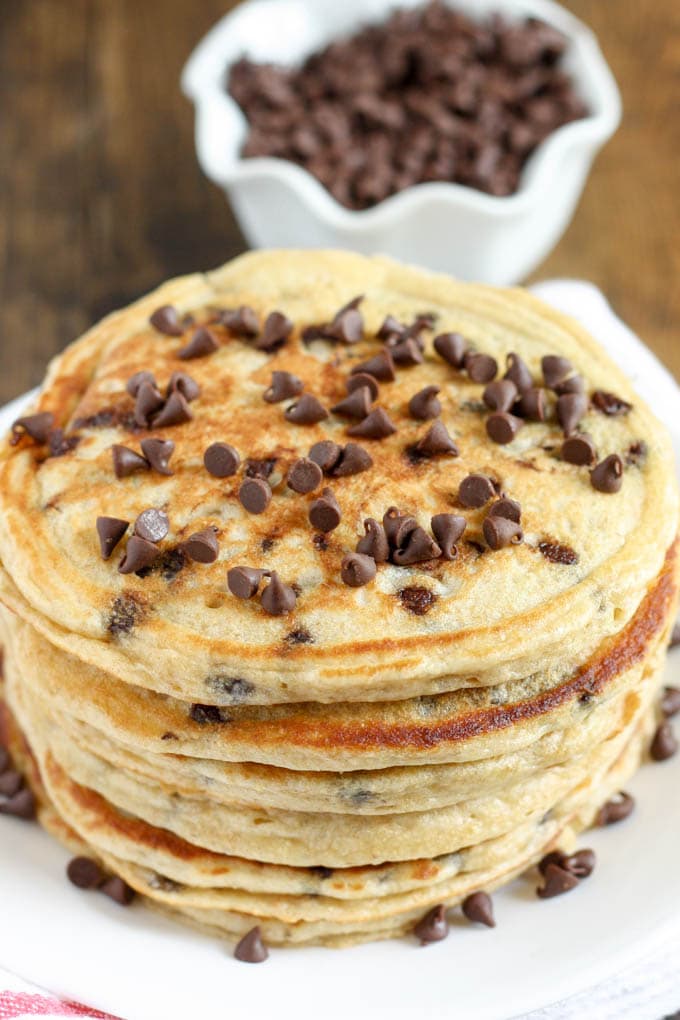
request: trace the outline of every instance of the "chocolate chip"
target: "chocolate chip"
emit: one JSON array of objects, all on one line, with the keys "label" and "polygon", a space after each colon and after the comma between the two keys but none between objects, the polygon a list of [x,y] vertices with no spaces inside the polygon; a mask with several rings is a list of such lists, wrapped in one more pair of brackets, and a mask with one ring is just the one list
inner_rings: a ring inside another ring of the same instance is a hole
[{"label": "chocolate chip", "polygon": [[546,411],[545,390],[532,386],[523,391],[517,406],[517,410],[522,417],[532,421],[544,421],[546,417]]},{"label": "chocolate chip", "polygon": [[663,689],[660,702],[660,707],[663,714],[666,718],[674,717],[680,710],[680,689],[672,686],[665,686]]},{"label": "chocolate chip", "polygon": [[126,447],[115,443],[111,448],[114,472],[118,478],[124,478],[129,476],[138,471],[149,471],[150,465],[145,457]]},{"label": "chocolate chip", "polygon": [[152,424],[154,428],[158,428],[172,426],[182,424],[192,420],[193,416],[186,399],[178,389],[171,393],[162,409],[152,418]]},{"label": "chocolate chip", "polygon": [[118,876],[114,876],[104,881],[99,888],[102,893],[122,906],[127,906],[135,899],[135,892],[123,879]]},{"label": "chocolate chip", "polygon": [[256,336],[259,331],[259,321],[256,313],[251,307],[243,305],[236,309],[225,309],[219,312],[218,321],[224,326],[234,335],[241,337],[251,337]]},{"label": "chocolate chip", "polygon": [[369,557],[375,561],[375,563],[386,562],[389,557],[390,548],[384,528],[379,522],[372,518],[366,518],[364,522],[365,535],[358,542],[356,548],[356,552]]},{"label": "chocolate chip", "polygon": [[183,360],[188,360],[203,357],[212,353],[218,349],[219,345],[218,339],[212,331],[206,327],[199,327],[194,333],[188,344],[177,352],[177,357]]},{"label": "chocolate chip", "polygon": [[414,461],[423,458],[428,458],[442,454],[448,454],[452,456],[459,456],[459,450],[443,423],[437,420],[409,451],[414,455]]},{"label": "chocolate chip", "polygon": [[586,412],[588,405],[587,399],[583,393],[566,393],[558,397],[556,410],[558,421],[564,432],[567,436],[572,434]]},{"label": "chocolate chip", "polygon": [[390,352],[392,356],[394,363],[404,367],[408,367],[423,363],[424,359],[422,351],[415,338],[409,337],[390,347]]},{"label": "chocolate chip", "polygon": [[156,508],[149,508],[141,513],[137,518],[134,525],[134,533],[139,537],[149,542],[158,543],[168,534],[169,528],[169,520],[167,514],[163,511]]},{"label": "chocolate chip", "polygon": [[53,428],[55,419],[53,412],[41,412],[32,415],[21,417],[13,422],[11,427],[13,435],[13,442],[17,442],[24,433],[40,443],[46,443],[50,432]]},{"label": "chocolate chip", "polygon": [[382,523],[389,543],[391,547],[396,548],[402,546],[406,541],[411,531],[418,527],[418,522],[412,515],[406,514],[402,514],[397,507],[392,506],[384,513]]},{"label": "chocolate chip", "polygon": [[85,856],[73,857],[67,866],[66,873],[69,880],[72,884],[81,889],[94,889],[101,885],[104,880],[104,875],[101,869],[95,860]]},{"label": "chocolate chip", "polygon": [[521,520],[521,506],[519,502],[507,497],[503,497],[494,502],[488,511],[488,515],[506,518],[519,524]]},{"label": "chocolate chip", "polygon": [[235,948],[234,953],[234,957],[242,962],[251,963],[257,963],[264,962],[269,956],[268,950],[262,939],[260,927],[256,926],[249,931],[239,942]]},{"label": "chocolate chip", "polygon": [[12,796],[5,800],[0,800],[0,814],[2,814],[27,820],[32,820],[36,814],[36,805],[35,798],[32,792],[28,787],[24,787]]},{"label": "chocolate chip", "polygon": [[571,363],[568,359],[559,356],[551,355],[547,355],[542,358],[541,363],[542,371],[545,384],[549,389],[553,389],[556,385],[573,374],[573,367]]},{"label": "chocolate chip", "polygon": [[286,614],[292,611],[296,604],[296,595],[293,588],[281,582],[276,571],[271,571],[268,584],[263,591],[260,600],[262,607],[269,615],[278,616]]},{"label": "chocolate chip", "polygon": [[228,587],[232,594],[241,599],[248,599],[254,597],[258,590],[264,573],[262,570],[243,566],[238,566],[228,570],[227,579]]},{"label": "chocolate chip", "polygon": [[583,394],[585,391],[585,383],[583,378],[580,374],[576,374],[554,385],[554,392],[559,395],[572,394]]},{"label": "chocolate chip", "polygon": [[146,459],[154,470],[164,475],[169,476],[173,474],[168,465],[168,462],[174,451],[175,445],[173,441],[151,437],[140,440],[141,449]]},{"label": "chocolate chip", "polygon": [[595,445],[591,436],[585,432],[567,437],[561,447],[561,456],[563,460],[569,463],[582,466],[585,465],[591,465],[595,460],[597,455]]},{"label": "chocolate chip", "polygon": [[161,554],[158,548],[154,543],[133,534],[128,540],[124,556],[119,565],[118,569],[121,574],[127,574],[139,571],[154,564]]},{"label": "chocolate chip", "polygon": [[463,506],[469,508],[479,508],[485,505],[495,494],[495,489],[491,479],[484,475],[478,474],[470,474],[460,484],[458,492],[458,502]]},{"label": "chocolate chip", "polygon": [[615,394],[603,391],[595,391],[591,397],[591,402],[594,408],[604,414],[610,416],[619,416],[628,414],[632,408],[632,404],[615,395]]},{"label": "chocolate chip", "polygon": [[377,399],[379,392],[379,388],[378,383],[373,376],[363,372],[359,372],[349,376],[346,381],[346,389],[349,394],[362,387],[367,387],[370,392],[371,400]]},{"label": "chocolate chip", "polygon": [[288,487],[294,491],[301,494],[306,494],[312,492],[320,485],[323,478],[323,471],[314,461],[308,458],[300,458],[291,467],[288,473],[287,482]]},{"label": "chocolate chip", "polygon": [[492,411],[507,412],[512,408],[518,396],[518,391],[516,385],[510,379],[503,379],[491,382],[485,387],[482,397],[484,402]]},{"label": "chocolate chip", "polygon": [[324,488],[321,497],[313,501],[309,508],[309,519],[312,526],[322,533],[328,533],[337,528],[341,520],[341,511],[333,492],[330,488]]},{"label": "chocolate chip", "polygon": [[370,469],[373,465],[373,460],[368,452],[358,444],[350,442],[341,450],[339,459],[330,472],[333,477],[346,477],[354,475]]},{"label": "chocolate chip", "polygon": [[131,632],[142,611],[141,607],[132,595],[126,594],[120,594],[114,600],[110,612],[107,627],[108,632],[114,637],[118,637],[122,634],[127,634]]},{"label": "chocolate chip", "polygon": [[416,615],[424,615],[428,613],[437,600],[436,594],[425,587],[415,586],[411,586],[400,590],[397,594],[404,609]]},{"label": "chocolate chip", "polygon": [[351,370],[351,374],[355,375],[360,373],[369,375],[380,381],[386,382],[393,381],[396,377],[393,358],[388,350],[383,350],[378,354],[364,362],[359,363]]},{"label": "chocolate chip", "polygon": [[522,419],[506,412],[494,412],[486,419],[486,430],[489,437],[494,442],[501,445],[506,445],[512,442],[523,423]]},{"label": "chocolate chip", "polygon": [[371,392],[367,386],[362,386],[350,392],[348,396],[330,408],[334,414],[339,416],[361,420],[367,417],[370,411],[372,401]]},{"label": "chocolate chip", "polygon": [[59,457],[64,455],[73,450],[80,440],[80,436],[66,436],[61,428],[51,429],[47,439],[49,450],[50,457]]},{"label": "chocolate chip", "polygon": [[357,296],[338,311],[327,328],[327,336],[348,344],[354,344],[362,339],[364,327],[363,317],[358,307],[364,296]]},{"label": "chocolate chip", "polygon": [[629,465],[641,466],[645,461],[649,452],[647,445],[644,441],[639,440],[631,443],[626,452],[625,463]]},{"label": "chocolate chip", "polygon": [[285,419],[296,424],[304,425],[315,424],[327,418],[328,412],[316,397],[308,393],[303,393],[297,402],[289,406],[285,412]]},{"label": "chocolate chip", "polygon": [[522,528],[516,522],[505,517],[487,516],[483,523],[483,529],[484,537],[489,547],[494,551],[502,549],[512,545],[521,544],[523,537]]},{"label": "chocolate chip", "polygon": [[439,387],[431,385],[424,388],[411,397],[409,404],[409,412],[411,416],[419,420],[426,420],[437,418],[441,412],[441,403],[436,395],[441,391]]},{"label": "chocolate chip", "polygon": [[376,575],[376,563],[370,556],[360,553],[350,553],[343,558],[341,565],[341,573],[342,581],[347,585],[351,587],[359,587],[365,585],[374,579]]},{"label": "chocolate chip", "polygon": [[618,795],[603,804],[599,810],[595,818],[594,823],[600,826],[605,826],[616,824],[630,816],[633,811],[635,806],[635,802],[632,796],[625,792],[621,791]]},{"label": "chocolate chip", "polygon": [[129,378],[126,384],[126,392],[135,399],[141,386],[146,383],[157,389],[155,377],[150,371],[138,371]]},{"label": "chocolate chip", "polygon": [[103,560],[108,559],[126,532],[129,526],[129,522],[117,518],[105,516],[99,516],[96,521],[96,527],[100,543],[101,553]]},{"label": "chocolate chip", "polygon": [[465,355],[464,362],[464,367],[469,377],[473,382],[480,383],[488,383],[497,375],[498,367],[496,360],[492,357],[488,355],[474,352],[469,352]]},{"label": "chocolate chip", "polygon": [[272,495],[271,489],[267,481],[261,478],[246,478],[242,483],[239,490],[238,497],[243,506],[249,513],[260,514],[264,512],[271,501]]},{"label": "chocolate chip", "polygon": [[198,703],[192,703],[189,714],[191,719],[201,725],[222,723],[222,716],[219,707],[212,705],[206,705]]},{"label": "chocolate chip", "polygon": [[598,491],[611,494],[616,493],[621,489],[623,478],[623,464],[621,459],[618,454],[611,454],[593,468],[590,473],[591,485]]},{"label": "chocolate chip", "polygon": [[6,748],[0,743],[0,775],[9,768],[10,763],[10,759],[9,754]]},{"label": "chocolate chip", "polygon": [[420,941],[422,946],[440,941],[446,938],[449,933],[449,925],[446,916],[446,908],[444,904],[439,904],[426,913],[422,919],[414,926],[414,934]]},{"label": "chocolate chip", "polygon": [[176,371],[171,374],[166,391],[166,397],[169,397],[174,391],[179,391],[189,403],[199,397],[201,390],[199,384],[190,376],[186,372]]},{"label": "chocolate chip", "polygon": [[573,874],[553,863],[547,865],[544,875],[544,887],[536,889],[537,895],[541,898],[551,898],[565,893],[575,888],[578,884],[579,880]]},{"label": "chocolate chip", "polygon": [[435,540],[421,527],[417,526],[408,532],[403,545],[393,551],[392,560],[396,565],[405,566],[440,558],[442,550]]},{"label": "chocolate chip", "polygon": [[222,442],[215,442],[206,449],[203,458],[204,465],[209,473],[214,477],[223,478],[234,475],[238,470],[240,463],[240,456],[232,445]]},{"label": "chocolate chip", "polygon": [[207,564],[215,562],[219,554],[219,544],[215,532],[213,528],[207,528],[189,536],[183,544],[183,548],[187,556],[194,561]]},{"label": "chocolate chip", "polygon": [[11,798],[23,787],[23,778],[20,773],[12,769],[3,771],[0,775],[0,796]]},{"label": "chocolate chip", "polygon": [[297,376],[287,371],[273,371],[271,385],[264,391],[263,398],[267,403],[277,403],[301,394],[304,387],[303,381]]},{"label": "chocolate chip", "polygon": [[441,513],[431,517],[431,527],[444,559],[449,560],[455,559],[457,555],[456,545],[465,530],[467,522],[464,517],[447,513]]},{"label": "chocolate chip", "polygon": [[673,648],[680,645],[680,619],[678,619],[674,625],[672,630],[670,639],[669,644],[669,648]]},{"label": "chocolate chip", "polygon": [[443,333],[434,338],[433,344],[434,348],[441,358],[454,368],[458,369],[462,368],[467,348],[467,344],[463,336],[455,332],[453,333]]},{"label": "chocolate chip", "polygon": [[462,904],[462,912],[469,920],[483,924],[489,927],[495,927],[495,921],[493,913],[493,906],[491,898],[487,893],[480,891],[466,897]]},{"label": "chocolate chip", "polygon": [[261,336],[256,340],[255,345],[256,349],[261,350],[267,353],[272,353],[278,349],[286,342],[293,330],[293,323],[281,312],[275,311],[269,314],[264,324]]},{"label": "chocolate chip", "polygon": [[364,420],[357,424],[350,427],[347,431],[349,435],[362,437],[372,439],[382,439],[398,431],[386,411],[381,407],[375,407]]},{"label": "chocolate chip", "polygon": [[671,724],[666,721],[662,721],[658,726],[655,732],[650,748],[650,755],[653,760],[659,762],[670,758],[676,753],[678,746]]},{"label": "chocolate chip", "polygon": [[277,458],[272,457],[264,459],[247,458],[244,467],[244,472],[247,477],[256,478],[260,478],[267,480],[272,474],[276,465]]},{"label": "chocolate chip", "polygon": [[183,326],[178,313],[175,307],[170,305],[164,305],[154,311],[149,320],[151,325],[157,330],[165,335],[174,336],[180,336],[184,331]]},{"label": "chocolate chip", "polygon": [[309,452],[309,459],[318,465],[324,473],[328,473],[338,464],[344,449],[339,445],[329,440],[325,440],[313,444]]},{"label": "chocolate chip", "polygon": [[506,363],[507,367],[504,379],[513,382],[519,394],[522,394],[533,386],[532,376],[526,364],[520,356],[513,352],[507,355]]},{"label": "chocolate chip", "polygon": [[163,407],[165,402],[161,394],[155,385],[151,382],[145,381],[138,388],[135,401],[134,416],[135,423],[142,428],[148,428],[153,415]]}]

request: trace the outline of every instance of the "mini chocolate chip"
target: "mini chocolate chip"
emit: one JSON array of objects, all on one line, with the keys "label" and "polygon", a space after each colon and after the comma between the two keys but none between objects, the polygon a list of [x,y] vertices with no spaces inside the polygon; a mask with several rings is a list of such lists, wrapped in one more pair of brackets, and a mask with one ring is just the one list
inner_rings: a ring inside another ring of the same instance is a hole
[{"label": "mini chocolate chip", "polygon": [[172,426],[182,424],[192,420],[193,416],[186,399],[178,389],[171,393],[162,409],[152,418],[152,424],[154,428],[158,428]]},{"label": "mini chocolate chip", "polygon": [[448,454],[452,456],[459,456],[459,450],[443,423],[437,419],[412,449],[417,458],[427,458],[443,454]]},{"label": "mini chocolate chip", "polygon": [[249,513],[260,514],[264,512],[271,501],[272,495],[272,491],[267,481],[261,478],[246,478],[242,483],[239,490],[238,497],[242,505]]},{"label": "mini chocolate chip", "polygon": [[234,957],[240,961],[248,963],[258,963],[263,962],[267,959],[269,955],[267,947],[262,939],[260,927],[256,926],[249,931],[238,943],[234,951]]},{"label": "mini chocolate chip", "polygon": [[207,564],[215,562],[219,554],[219,544],[215,532],[213,528],[207,528],[189,536],[183,544],[183,548],[187,556],[194,561]]},{"label": "mini chocolate chip", "polygon": [[114,444],[111,448],[114,472],[118,478],[122,478],[127,477],[138,471],[147,471],[151,468],[148,461],[145,457],[122,445]]},{"label": "mini chocolate chip", "polygon": [[478,474],[470,474],[460,484],[458,492],[458,500],[461,505],[468,508],[479,508],[485,505],[495,494],[496,490],[490,478],[484,475]]},{"label": "mini chocolate chip", "polygon": [[513,352],[508,354],[506,361],[507,369],[503,379],[513,382],[519,394],[522,394],[533,386],[532,376],[526,364],[520,356]]},{"label": "mini chocolate chip", "polygon": [[516,522],[505,517],[487,516],[483,523],[483,529],[484,537],[489,547],[494,551],[502,549],[512,545],[521,544],[523,537],[522,528]]},{"label": "mini chocolate chip", "polygon": [[150,371],[138,371],[129,378],[126,384],[126,391],[135,399],[141,386],[146,383],[157,389],[155,377]]},{"label": "mini chocolate chip", "polygon": [[392,560],[396,565],[403,566],[432,560],[440,557],[442,553],[441,548],[431,536],[421,527],[417,526],[409,532],[404,544],[395,550],[392,555]]},{"label": "mini chocolate chip", "polygon": [[462,368],[467,348],[467,344],[463,336],[455,332],[453,333],[443,333],[434,338],[433,344],[434,348],[443,360],[456,369]]},{"label": "mini chocolate chip", "polygon": [[195,331],[189,343],[178,351],[176,356],[183,360],[188,360],[203,357],[212,353],[218,349],[219,345],[218,339],[212,331],[206,327],[201,326]]},{"label": "mini chocolate chip", "polygon": [[507,497],[503,497],[494,502],[488,511],[488,515],[506,518],[519,524],[521,520],[521,506],[519,502]]},{"label": "mini chocolate chip", "polygon": [[143,454],[153,469],[162,474],[170,477],[173,473],[168,466],[168,462],[174,451],[176,445],[170,440],[164,440],[153,437],[142,439],[140,444]]},{"label": "mini chocolate chip", "polygon": [[579,881],[577,877],[556,864],[551,863],[546,866],[544,877],[544,886],[536,889],[537,895],[541,898],[551,898],[565,893],[571,890],[577,886]]},{"label": "mini chocolate chip", "polygon": [[23,777],[19,772],[13,769],[3,771],[0,775],[0,796],[8,797],[13,797],[23,786]]},{"label": "mini chocolate chip", "polygon": [[386,411],[381,407],[375,407],[364,420],[357,424],[350,427],[347,431],[349,435],[362,437],[372,439],[382,439],[398,431]]},{"label": "mini chocolate chip", "polygon": [[281,582],[276,571],[271,571],[269,575],[269,581],[262,593],[260,600],[263,609],[269,614],[275,616],[283,615],[292,611],[296,604],[296,594],[293,588]]},{"label": "mini chocolate chip", "polygon": [[590,473],[591,485],[598,491],[611,494],[616,493],[621,489],[623,478],[623,464],[619,454],[611,454],[593,468]]},{"label": "mini chocolate chip", "polygon": [[541,554],[548,560],[554,563],[566,565],[572,565],[579,562],[579,555],[570,546],[545,540],[539,543],[538,548]]},{"label": "mini chocolate chip", "polygon": [[557,395],[572,394],[583,394],[585,391],[585,383],[583,378],[580,374],[576,374],[554,385],[554,391]]},{"label": "mini chocolate chip", "polygon": [[342,450],[338,461],[330,472],[333,477],[346,477],[354,475],[370,469],[373,465],[373,460],[368,452],[358,444],[349,442]]},{"label": "mini chocolate chip", "polygon": [[377,380],[385,382],[393,381],[396,377],[393,358],[388,350],[383,350],[372,358],[358,364],[350,371],[352,375],[363,373],[373,376]]},{"label": "mini chocolate chip", "polygon": [[304,494],[312,492],[320,485],[323,478],[323,471],[314,461],[308,458],[300,458],[291,467],[288,473],[287,480],[287,486],[297,493]]},{"label": "mini chocolate chip", "polygon": [[225,309],[219,312],[218,321],[230,331],[234,335],[241,337],[251,337],[256,336],[259,331],[259,322],[256,312],[249,306],[244,305],[234,309]]},{"label": "mini chocolate chip", "polygon": [[349,394],[362,387],[366,387],[369,389],[372,401],[378,398],[379,392],[379,388],[377,380],[370,374],[363,372],[359,372],[349,376],[346,381],[346,389]]},{"label": "mini chocolate chip", "polygon": [[680,689],[672,686],[665,686],[663,689],[660,704],[661,711],[666,718],[674,717],[680,710]]},{"label": "mini chocolate chip", "polygon": [[288,339],[293,329],[293,323],[282,313],[278,311],[274,311],[268,315],[265,321],[261,335],[255,342],[256,349],[261,350],[268,353],[272,353],[282,346]]},{"label": "mini chocolate chip", "polygon": [[316,442],[310,449],[308,458],[318,465],[324,473],[329,473],[338,463],[344,450],[340,445],[328,440]]},{"label": "mini chocolate chip", "polygon": [[488,894],[482,891],[478,891],[466,897],[462,904],[462,912],[469,920],[483,924],[489,927],[495,927],[496,924],[493,913],[493,906],[491,898]]},{"label": "mini chocolate chip", "polygon": [[133,534],[128,540],[124,556],[119,565],[118,569],[121,574],[127,574],[139,571],[154,564],[160,555],[160,551],[154,543]]},{"label": "mini chocolate chip", "polygon": [[439,904],[426,913],[422,919],[416,924],[413,930],[415,935],[420,941],[422,946],[440,941],[446,938],[449,933],[449,925],[446,916],[446,908],[444,904]]},{"label": "mini chocolate chip", "polygon": [[303,390],[304,386],[303,382],[298,376],[286,371],[273,371],[271,385],[264,391],[263,398],[267,403],[277,403],[282,401],[299,395]]},{"label": "mini chocolate chip", "polygon": [[148,428],[153,415],[163,407],[165,402],[161,394],[155,385],[147,381],[141,384],[138,389],[135,400],[134,417],[135,423],[142,428]]},{"label": "mini chocolate chip", "polygon": [[496,360],[489,355],[475,352],[469,352],[465,355],[464,362],[464,367],[469,377],[473,382],[480,383],[488,383],[497,375],[498,367]]},{"label": "mini chocolate chip", "polygon": [[532,421],[545,421],[546,415],[546,411],[545,390],[532,386],[523,391],[517,406],[517,410],[522,417]]},{"label": "mini chocolate chip", "polygon": [[331,407],[331,411],[338,416],[362,420],[366,418],[370,411],[372,400],[371,393],[368,387],[364,386],[355,389],[346,397],[335,405]]},{"label": "mini chocolate chip", "polygon": [[653,760],[659,762],[668,759],[674,755],[679,747],[673,730],[671,724],[667,721],[663,721],[658,726],[655,732],[650,748],[650,755]]},{"label": "mini chocolate chip", "polygon": [[312,526],[322,533],[328,533],[337,528],[341,520],[341,510],[333,492],[330,488],[325,488],[322,492],[321,497],[313,501],[309,508],[309,519]]},{"label": "mini chocolate chip", "polygon": [[572,434],[587,411],[588,403],[587,399],[583,393],[571,392],[559,396],[556,409],[558,421],[566,436]]},{"label": "mini chocolate chip", "polygon": [[206,705],[198,703],[192,703],[189,714],[191,719],[201,725],[222,723],[222,716],[219,707],[212,705]]},{"label": "mini chocolate chip", "polygon": [[238,470],[240,463],[240,456],[232,445],[222,442],[215,442],[206,449],[203,458],[204,466],[211,475],[218,478],[224,478],[234,475]]},{"label": "mini chocolate chip", "polygon": [[591,397],[592,404],[597,410],[606,415],[611,416],[618,416],[628,414],[632,408],[632,404],[615,395],[615,394],[603,391],[595,391]]},{"label": "mini chocolate chip", "polygon": [[150,324],[157,330],[165,335],[174,336],[180,336],[184,331],[183,326],[178,313],[175,307],[170,305],[164,305],[155,310],[150,317]]},{"label": "mini chocolate chip", "polygon": [[46,443],[50,432],[53,428],[55,419],[53,412],[41,412],[31,415],[22,417],[14,421],[11,427],[13,435],[13,441],[16,443],[23,434],[27,434],[39,443]]},{"label": "mini chocolate chip", "polygon": [[36,814],[36,805],[35,798],[32,792],[28,787],[24,787],[6,800],[0,802],[0,814],[2,814],[27,820],[32,820]]},{"label": "mini chocolate chip", "polygon": [[117,518],[105,516],[99,516],[96,521],[96,528],[99,538],[102,558],[105,560],[109,558],[129,527],[129,522]]},{"label": "mini chocolate chip", "polygon": [[84,856],[78,856],[71,859],[67,866],[66,873],[69,880],[72,884],[81,889],[94,889],[101,885],[104,880],[104,874],[96,861],[91,858]]},{"label": "mini chocolate chip", "polygon": [[300,397],[298,401],[288,407],[285,411],[285,419],[296,424],[305,425],[316,424],[328,417],[328,412],[316,397],[308,393],[303,393]]},{"label": "mini chocolate chip", "polygon": [[484,402],[492,411],[507,412],[511,409],[518,397],[518,391],[515,383],[508,379],[503,379],[491,382],[485,387],[482,396]]},{"label": "mini chocolate chip", "polygon": [[168,534],[169,528],[169,520],[167,514],[163,511],[156,508],[149,508],[141,513],[137,518],[134,525],[134,533],[139,537],[149,542],[158,543]]},{"label": "mini chocolate chip", "polygon": [[632,796],[622,791],[613,798],[603,804],[599,810],[594,820],[596,825],[605,826],[616,824],[630,816],[633,811],[635,806],[635,802]]},{"label": "mini chocolate chip", "polygon": [[166,397],[168,397],[175,391],[179,391],[189,403],[190,402],[197,399],[201,391],[199,384],[190,376],[186,372],[176,371],[171,374],[166,390]]},{"label": "mini chocolate chip", "polygon": [[394,363],[404,367],[408,367],[423,363],[424,359],[421,349],[416,339],[412,337],[408,337],[397,344],[390,347],[390,352],[392,356]]},{"label": "mini chocolate chip", "polygon": [[360,587],[372,581],[376,575],[376,563],[370,556],[359,553],[350,553],[343,558],[341,566],[341,573],[342,581],[347,585],[351,587]]},{"label": "mini chocolate chip", "polygon": [[264,572],[262,570],[245,566],[239,566],[231,568],[228,572],[227,577],[228,587],[232,594],[241,599],[248,599],[253,597],[257,594]]},{"label": "mini chocolate chip", "polygon": [[542,372],[545,384],[549,389],[553,389],[555,385],[561,382],[573,374],[573,367],[571,363],[568,359],[559,356],[551,355],[547,355],[542,358],[541,363]]},{"label": "mini chocolate chip", "polygon": [[102,893],[122,906],[126,906],[133,902],[136,895],[134,889],[127,884],[123,879],[118,876],[114,876],[104,881],[99,889]]},{"label": "mini chocolate chip", "polygon": [[464,517],[447,513],[441,513],[431,517],[431,527],[436,540],[441,549],[441,553],[444,559],[449,560],[455,559],[457,555],[456,544],[462,536],[467,523]]},{"label": "mini chocolate chip", "polygon": [[517,433],[523,424],[523,420],[507,412],[494,412],[486,419],[486,430],[489,437],[494,442],[501,445],[507,445],[513,441]]},{"label": "mini chocolate chip", "polygon": [[567,437],[563,443],[561,449],[561,456],[563,460],[569,463],[582,466],[585,465],[591,465],[595,460],[597,455],[595,445],[591,436],[586,433],[579,433]]},{"label": "mini chocolate chip", "polygon": [[400,590],[397,594],[404,609],[416,615],[424,615],[428,613],[437,600],[437,595],[425,587],[417,586],[410,586]]},{"label": "mini chocolate chip", "polygon": [[365,535],[358,542],[356,548],[357,553],[370,557],[377,563],[388,561],[390,550],[388,540],[384,528],[379,522],[372,518],[366,518],[364,522]]},{"label": "mini chocolate chip", "polygon": [[437,418],[441,412],[441,403],[436,395],[441,391],[439,387],[431,385],[424,388],[412,396],[409,402],[409,412],[411,416],[419,420],[426,420]]}]

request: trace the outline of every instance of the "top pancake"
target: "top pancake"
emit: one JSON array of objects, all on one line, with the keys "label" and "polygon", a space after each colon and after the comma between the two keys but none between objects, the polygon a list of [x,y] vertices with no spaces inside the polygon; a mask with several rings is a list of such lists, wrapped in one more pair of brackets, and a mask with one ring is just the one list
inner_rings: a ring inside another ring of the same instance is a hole
[{"label": "top pancake", "polygon": [[[248,254],[213,273],[180,278],[106,319],[54,360],[35,409],[54,411],[57,425],[80,437],[77,446],[62,456],[45,458],[45,448],[26,438],[0,449],[0,558],[18,594],[12,604],[56,643],[131,683],[206,703],[397,699],[522,676],[559,655],[574,662],[624,626],[658,573],[677,529],[677,494],[669,438],[608,357],[580,327],[522,291],[462,284],[382,259],[332,252],[268,252]],[[283,404],[267,404],[262,396],[274,369],[294,372],[327,408],[342,398],[351,366],[383,349],[375,334],[388,313],[407,323],[424,311],[436,315],[435,331],[427,331],[424,364],[397,368],[397,381],[380,384],[379,400],[399,429],[382,440],[357,439],[375,461],[371,469],[355,476],[327,480],[341,506],[342,522],[320,549],[306,513],[312,499],[286,488],[286,468],[321,438],[347,443],[347,421],[334,415],[314,426],[286,422]],[[594,438],[600,459],[616,451],[627,462],[621,490],[614,494],[597,492],[586,469],[560,460],[561,431],[555,420],[526,424],[507,447],[489,441],[479,404],[484,386],[446,364],[431,348],[435,333],[461,332],[471,346],[498,359],[501,376],[509,352],[520,354],[541,386],[540,359],[549,353],[567,357],[585,378],[587,391],[612,391],[634,406],[626,415],[612,417],[590,409],[580,426]],[[350,589],[340,579],[340,560],[356,547],[366,517],[381,518],[390,505],[415,516],[427,530],[433,513],[460,513],[469,521],[457,558],[404,567],[380,564],[374,582]],[[132,521],[147,507],[165,508],[171,524],[162,549],[173,550],[187,535],[214,524],[221,552],[213,565],[188,562],[179,570],[155,569],[145,577],[117,572],[126,538],[108,562],[100,558],[95,522],[100,514]],[[285,312],[296,325],[292,338],[276,353],[267,355],[213,323],[219,350],[186,362],[176,356],[193,334],[169,338],[148,325],[151,312],[167,303],[205,323],[216,309],[252,305],[262,320],[273,310]],[[150,370],[163,390],[173,371],[185,371],[202,386],[190,422],[150,431],[128,425],[133,402],[124,385],[139,370]],[[486,510],[461,509],[456,498],[461,480],[470,473],[489,474],[522,508],[525,543],[495,552],[485,548],[481,527]],[[272,501],[261,516],[247,513],[236,498],[244,468],[231,478],[215,479],[203,467],[203,451],[216,440],[232,444],[244,460],[276,458]],[[256,599],[242,601],[228,593],[226,571],[235,564],[274,570],[300,593],[293,613],[270,617]],[[431,383],[441,387],[442,418],[461,454],[413,463],[406,450],[430,427],[409,416],[409,397]],[[171,478],[153,471],[116,479],[110,447],[120,442],[136,450],[148,434],[175,442]],[[340,307],[361,293],[366,339],[352,346],[320,339],[306,346],[299,337],[304,326],[330,321]],[[554,562],[538,549],[542,542],[568,547],[576,562]]]}]

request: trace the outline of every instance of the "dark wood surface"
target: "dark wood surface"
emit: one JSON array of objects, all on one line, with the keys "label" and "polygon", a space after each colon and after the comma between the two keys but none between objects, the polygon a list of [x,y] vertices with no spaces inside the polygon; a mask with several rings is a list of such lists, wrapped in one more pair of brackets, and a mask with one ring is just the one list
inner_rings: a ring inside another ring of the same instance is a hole
[{"label": "dark wood surface", "polygon": [[[5,0],[0,7],[0,402],[39,382],[47,359],[104,313],[133,299],[170,275],[214,266],[241,251],[245,245],[221,192],[202,176],[193,153],[193,109],[177,88],[180,69],[196,42],[231,4],[221,0]],[[604,289],[618,311],[680,376],[680,344],[676,336],[680,310],[680,187],[680,5],[671,0],[570,1],[566,5],[594,27],[622,89],[626,111],[623,126],[598,160],[573,223],[537,276],[567,275],[590,278]]]}]

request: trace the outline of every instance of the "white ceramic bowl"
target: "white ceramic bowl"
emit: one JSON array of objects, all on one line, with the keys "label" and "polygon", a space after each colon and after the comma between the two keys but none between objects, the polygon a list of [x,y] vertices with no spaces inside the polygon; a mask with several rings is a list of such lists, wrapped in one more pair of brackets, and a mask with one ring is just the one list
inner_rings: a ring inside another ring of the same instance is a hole
[{"label": "white ceramic bowl", "polygon": [[224,89],[228,67],[244,54],[253,59],[293,66],[337,36],[350,33],[366,22],[383,20],[392,8],[417,6],[422,0],[247,0],[222,19],[198,45],[184,68],[181,87],[196,105],[196,146],[200,165],[207,176],[226,191],[248,242],[254,247],[303,247],[346,248],[369,254],[379,252],[467,279],[512,285],[530,273],[558,241],[573,213],[595,154],[617,128],[622,110],[619,93],[592,32],[553,0],[451,0],[451,5],[477,17],[498,10],[512,20],[527,16],[539,17],[559,29],[570,41],[563,61],[591,115],[559,128],[536,149],[523,171],[519,190],[509,197],[495,197],[458,184],[439,182],[417,184],[362,212],[345,209],[307,170],[277,157],[242,159],[238,156],[247,131],[245,116]]}]

